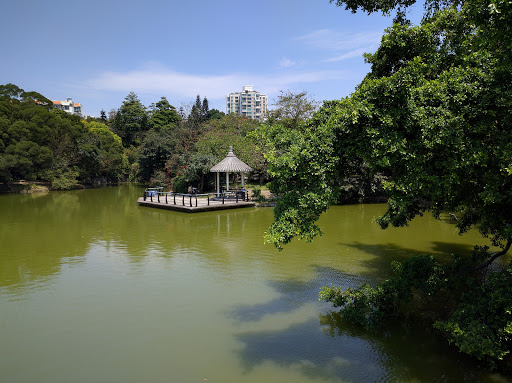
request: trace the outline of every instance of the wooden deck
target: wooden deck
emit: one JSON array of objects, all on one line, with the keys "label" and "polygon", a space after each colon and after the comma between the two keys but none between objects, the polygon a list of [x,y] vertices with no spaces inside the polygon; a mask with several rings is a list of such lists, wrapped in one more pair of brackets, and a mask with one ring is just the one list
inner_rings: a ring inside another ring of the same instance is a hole
[{"label": "wooden deck", "polygon": [[186,197],[179,196],[175,199],[172,197],[168,197],[166,202],[165,196],[160,196],[160,202],[158,202],[157,197],[152,197],[153,201],[147,197],[145,201],[143,196],[137,200],[138,206],[142,206],[192,213],[209,211],[252,207],[256,206],[254,202],[238,200],[238,202],[234,199],[225,199],[223,204],[222,200],[214,200],[210,198],[209,203],[207,198],[199,198],[184,196]]}]

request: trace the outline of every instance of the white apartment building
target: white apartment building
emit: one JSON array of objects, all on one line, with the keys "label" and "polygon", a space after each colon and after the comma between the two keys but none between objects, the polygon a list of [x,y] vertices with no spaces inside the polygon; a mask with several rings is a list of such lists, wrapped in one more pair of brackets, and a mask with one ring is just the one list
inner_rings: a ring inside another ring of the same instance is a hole
[{"label": "white apartment building", "polygon": [[83,112],[82,105],[79,103],[73,103],[72,98],[68,98],[64,101],[54,101],[52,100],[54,108],[60,109],[66,111],[67,113],[79,115],[81,118],[82,116],[82,110]]},{"label": "white apartment building", "polygon": [[265,121],[268,110],[268,101],[267,96],[253,90],[253,86],[244,86],[242,92],[230,93],[226,98],[226,114],[234,113],[238,115],[244,116],[261,121]]}]

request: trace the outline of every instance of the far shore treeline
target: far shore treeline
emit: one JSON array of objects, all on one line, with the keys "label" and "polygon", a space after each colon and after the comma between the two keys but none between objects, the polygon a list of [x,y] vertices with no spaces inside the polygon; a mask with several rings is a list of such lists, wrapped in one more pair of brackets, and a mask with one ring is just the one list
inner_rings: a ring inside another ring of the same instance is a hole
[{"label": "far shore treeline", "polygon": [[47,182],[52,190],[70,189],[79,186],[96,185],[122,181],[144,183],[153,186],[165,186],[176,192],[187,192],[189,185],[201,191],[210,191],[214,189],[214,178],[210,172],[211,168],[224,158],[230,145],[238,157],[254,169],[249,176],[250,180],[260,185],[266,184],[269,180],[264,152],[266,146],[263,138],[268,126],[276,124],[287,129],[297,129],[302,122],[311,116],[318,107],[318,103],[310,98],[306,92],[297,93],[281,92],[264,122],[233,114],[228,115],[215,109],[210,109],[207,98],[197,95],[195,102],[177,109],[164,97],[147,107],[142,104],[135,93],[129,93],[119,108],[108,113],[102,110],[99,118],[88,117],[84,119],[52,107],[52,102],[43,95],[34,91],[26,91],[13,84],[0,85],[0,184],[7,185],[21,180],[29,182]]},{"label": "far shore treeline", "polygon": [[265,181],[265,165],[261,151],[255,148],[256,140],[247,134],[259,127],[261,122],[238,116],[225,114],[215,109],[209,109],[207,97],[201,100],[199,95],[187,114],[183,107],[178,110],[164,97],[147,108],[142,104],[135,93],[130,93],[119,108],[107,114],[102,110],[100,118],[81,118],[53,108],[52,102],[43,95],[33,91],[26,91],[12,84],[0,85],[0,183],[6,184],[22,180],[48,182],[53,190],[68,189],[80,185],[97,184],[122,181],[150,183],[154,185],[168,185],[176,191],[185,191],[189,184],[201,190],[212,188],[213,177],[209,177],[209,169],[225,156],[229,145],[233,146],[237,156],[256,170],[252,175],[257,181]]}]

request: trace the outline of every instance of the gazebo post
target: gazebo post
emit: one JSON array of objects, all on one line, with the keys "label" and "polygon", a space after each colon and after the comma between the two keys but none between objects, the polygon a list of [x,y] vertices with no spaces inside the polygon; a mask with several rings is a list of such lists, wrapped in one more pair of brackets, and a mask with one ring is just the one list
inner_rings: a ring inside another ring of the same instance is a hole
[{"label": "gazebo post", "polygon": [[229,172],[226,172],[226,191],[230,192],[229,191]]},{"label": "gazebo post", "polygon": [[220,197],[220,172],[217,172],[217,186],[216,184],[217,188],[217,197]]},{"label": "gazebo post", "polygon": [[244,173],[241,172],[240,174],[241,178],[241,186],[243,190],[244,188]]}]

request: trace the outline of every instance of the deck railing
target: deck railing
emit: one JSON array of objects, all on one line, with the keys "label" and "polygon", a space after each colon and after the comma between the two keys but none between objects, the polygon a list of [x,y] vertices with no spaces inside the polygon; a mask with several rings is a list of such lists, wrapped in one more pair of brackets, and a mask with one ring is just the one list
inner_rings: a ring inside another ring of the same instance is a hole
[{"label": "deck railing", "polygon": [[[157,188],[149,188],[145,189],[143,198],[145,202],[149,198],[152,203],[154,196],[157,203],[164,203],[168,204],[171,203],[175,205],[179,204],[181,198],[181,205],[185,207],[185,199],[187,199],[187,203],[190,207],[194,206],[193,202],[195,202],[195,207],[198,207],[198,198],[207,198],[207,205],[210,206],[210,201],[222,201],[222,205],[227,200],[233,200],[237,203],[240,201],[249,201],[249,195],[247,190],[236,191],[232,192],[214,193],[206,193],[200,194],[196,193],[192,194],[187,193],[167,192],[163,192],[163,187]],[[178,204],[177,201],[177,196],[178,198]]]}]

